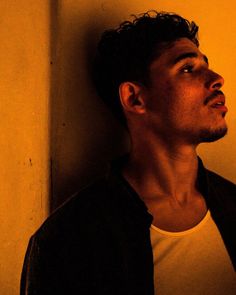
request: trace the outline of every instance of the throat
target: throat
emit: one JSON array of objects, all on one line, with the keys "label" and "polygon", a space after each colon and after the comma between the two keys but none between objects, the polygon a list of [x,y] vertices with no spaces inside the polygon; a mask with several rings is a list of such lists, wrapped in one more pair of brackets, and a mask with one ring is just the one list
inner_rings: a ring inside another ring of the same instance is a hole
[{"label": "throat", "polygon": [[193,196],[186,201],[181,203],[177,202],[174,198],[170,198],[164,201],[159,199],[154,202],[146,202],[146,204],[150,213],[153,217],[153,225],[163,230],[173,232],[184,231],[189,229],[195,226],[203,219],[207,212],[207,208],[206,203],[202,195],[198,194],[199,195]]}]

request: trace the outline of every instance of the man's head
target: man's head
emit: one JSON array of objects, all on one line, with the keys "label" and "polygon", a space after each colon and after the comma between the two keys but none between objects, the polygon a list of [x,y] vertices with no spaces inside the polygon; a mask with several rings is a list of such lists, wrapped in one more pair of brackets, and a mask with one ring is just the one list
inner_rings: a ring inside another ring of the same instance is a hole
[{"label": "man's head", "polygon": [[198,28],[194,22],[190,23],[185,19],[178,15],[169,13],[159,13],[152,11],[143,14],[132,21],[123,22],[117,29],[109,30],[104,32],[98,45],[97,55],[95,60],[94,75],[95,83],[98,93],[119,119],[124,122],[126,121],[120,101],[119,94],[119,87],[122,82],[130,81],[147,85],[149,82],[149,67],[153,60],[157,58],[165,48],[172,44],[176,40],[184,37],[189,39],[198,46],[197,34]]},{"label": "man's head", "polygon": [[[95,65],[95,80],[99,94],[119,118],[128,124],[130,132],[136,136],[143,137],[144,131],[150,142],[151,137],[167,139],[171,142],[181,142],[195,145],[201,142],[213,141],[225,135],[227,128],[224,118],[227,110],[224,104],[224,96],[220,89],[223,84],[223,78],[216,73],[209,69],[208,60],[199,50],[196,35],[198,29],[196,25],[175,14],[163,13],[157,13],[151,14],[147,13],[131,22],[124,22],[118,29],[105,32],[99,44],[97,57]],[[136,134],[140,130],[140,136]]]}]

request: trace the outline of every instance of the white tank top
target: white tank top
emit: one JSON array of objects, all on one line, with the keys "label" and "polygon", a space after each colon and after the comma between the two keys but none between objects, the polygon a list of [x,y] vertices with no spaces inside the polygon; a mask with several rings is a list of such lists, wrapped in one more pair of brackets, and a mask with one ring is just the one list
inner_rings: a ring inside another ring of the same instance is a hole
[{"label": "white tank top", "polygon": [[156,295],[211,295],[236,295],[236,274],[218,229],[208,211],[206,215],[198,225],[188,230],[180,232],[168,232],[151,225],[150,231],[154,263],[154,283]]}]

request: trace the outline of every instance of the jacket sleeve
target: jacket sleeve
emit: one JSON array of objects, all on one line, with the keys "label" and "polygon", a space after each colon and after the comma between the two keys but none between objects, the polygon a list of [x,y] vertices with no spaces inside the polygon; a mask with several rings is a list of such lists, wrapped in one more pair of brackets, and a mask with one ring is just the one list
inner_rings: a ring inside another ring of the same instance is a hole
[{"label": "jacket sleeve", "polygon": [[20,295],[33,295],[60,294],[62,290],[60,284],[60,280],[57,266],[56,265],[56,259],[54,255],[50,249],[44,249],[40,243],[36,235],[30,238],[29,243],[25,257],[23,267],[21,278]]},{"label": "jacket sleeve", "polygon": [[33,294],[37,294],[36,289],[35,292],[30,288],[37,282],[37,275],[38,275],[36,270],[37,266],[37,258],[39,255],[39,248],[37,244],[35,237],[31,237],[26,253],[23,266],[21,277],[20,295]]}]

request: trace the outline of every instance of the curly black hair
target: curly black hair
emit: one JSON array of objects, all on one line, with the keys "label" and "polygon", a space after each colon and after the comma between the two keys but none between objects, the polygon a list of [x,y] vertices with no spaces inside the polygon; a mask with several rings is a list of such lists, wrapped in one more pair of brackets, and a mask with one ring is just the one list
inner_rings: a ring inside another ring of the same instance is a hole
[{"label": "curly black hair", "polygon": [[151,63],[162,51],[165,46],[181,38],[188,38],[198,46],[199,44],[197,37],[198,27],[194,22],[190,22],[177,14],[163,12],[149,11],[145,13],[134,17],[133,21],[125,21],[116,29],[107,30],[102,35],[98,45],[97,52],[94,63],[93,74],[94,82],[99,95],[121,121],[126,124],[126,119],[123,112],[119,97],[119,85],[123,82],[127,81],[141,83],[147,86],[149,79],[149,67]]}]

